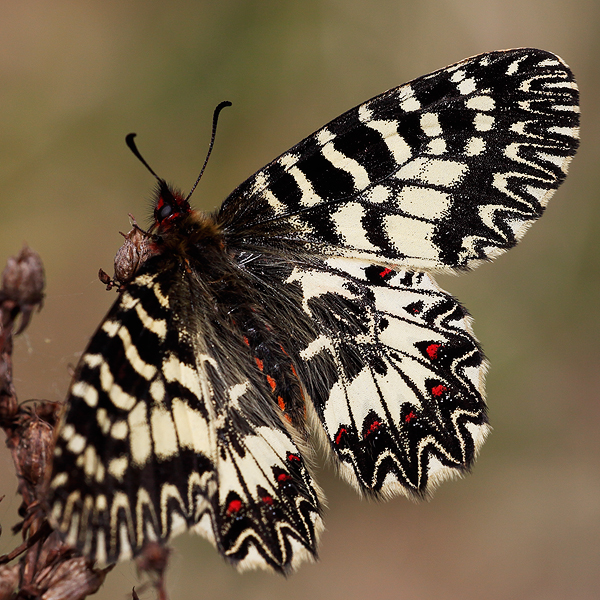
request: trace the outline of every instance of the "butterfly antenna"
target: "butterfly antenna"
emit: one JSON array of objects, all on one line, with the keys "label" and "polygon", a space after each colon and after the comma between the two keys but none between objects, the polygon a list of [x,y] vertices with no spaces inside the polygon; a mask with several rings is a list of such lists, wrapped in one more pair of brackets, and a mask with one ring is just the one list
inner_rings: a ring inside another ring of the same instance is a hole
[{"label": "butterfly antenna", "polygon": [[197,179],[186,198],[187,202],[196,188],[203,174],[206,167],[213,148],[216,135],[216,132],[219,115],[223,108],[228,107],[232,105],[232,103],[228,101],[222,101],[215,109],[213,115],[212,133],[208,151],[203,165],[199,175]]},{"label": "butterfly antenna", "polygon": [[142,156],[137,147],[134,140],[137,134],[131,133],[126,136],[126,143],[127,145],[133,153],[140,161],[151,173],[159,182],[164,182],[154,171],[148,164]]}]

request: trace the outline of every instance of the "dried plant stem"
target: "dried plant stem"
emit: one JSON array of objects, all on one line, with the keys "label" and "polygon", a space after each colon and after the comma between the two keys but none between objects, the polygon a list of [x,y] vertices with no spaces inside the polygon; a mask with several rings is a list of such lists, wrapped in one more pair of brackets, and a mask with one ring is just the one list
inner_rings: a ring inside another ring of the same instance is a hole
[{"label": "dried plant stem", "polygon": [[[53,430],[58,418],[59,404],[47,401],[38,401],[19,404],[12,377],[13,335],[20,333],[27,327],[34,309],[41,306],[43,299],[44,277],[43,265],[37,253],[25,246],[19,256],[10,258],[2,276],[2,288],[0,292],[0,426],[6,434],[6,443],[12,454],[22,502],[19,511],[22,521],[13,528],[13,532],[21,532],[23,541],[16,549],[0,558],[0,600],[22,600],[36,598],[47,600],[79,600],[97,591],[110,568],[102,570],[95,569],[79,554],[63,543],[47,522],[41,501],[50,463],[53,444]],[[8,564],[18,557],[19,563]]]}]

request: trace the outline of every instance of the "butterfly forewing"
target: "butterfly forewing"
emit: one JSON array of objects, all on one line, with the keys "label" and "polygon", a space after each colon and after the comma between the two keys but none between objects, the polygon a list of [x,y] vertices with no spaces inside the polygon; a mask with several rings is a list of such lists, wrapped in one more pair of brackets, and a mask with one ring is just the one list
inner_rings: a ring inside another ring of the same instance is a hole
[{"label": "butterfly forewing", "polygon": [[[147,542],[165,540],[190,526],[212,541],[226,558],[242,569],[260,566],[286,572],[300,560],[315,556],[317,538],[321,530],[319,492],[305,466],[304,459],[274,405],[251,411],[269,396],[269,390],[239,331],[222,325],[211,313],[210,296],[204,286],[184,269],[161,259],[147,262],[147,274],[140,274],[119,297],[82,357],[72,388],[57,443],[50,509],[66,540],[103,565],[138,553]],[[198,313],[191,316],[190,305]]]},{"label": "butterfly forewing", "polygon": [[472,332],[470,319],[458,301],[438,287],[429,272],[467,269],[512,247],[543,211],[576,150],[579,118],[577,89],[569,68],[557,57],[541,50],[521,49],[478,55],[389,91],[345,113],[265,167],[236,189],[214,216],[192,211],[184,198],[159,182],[170,203],[160,200],[152,236],[136,229],[140,258],[119,266],[120,295],[91,341],[78,366],[58,435],[47,503],[52,523],[74,546],[102,564],[140,553],[148,542],[162,542],[188,527],[206,536],[226,559],[240,569],[263,568],[285,573],[315,556],[321,523],[321,494],[310,473],[313,441],[320,438],[344,478],[364,494],[384,499],[395,495],[426,496],[440,480],[468,470],[488,431],[484,392],[485,358]]},{"label": "butterfly forewing", "polygon": [[[286,235],[304,241],[318,255],[329,254],[428,270],[446,270],[472,266],[482,259],[492,258],[515,244],[533,221],[540,217],[549,198],[564,178],[578,144],[578,91],[571,72],[557,56],[540,50],[522,49],[485,54],[466,60],[389,91],[345,113],[265,167],[239,187],[223,204],[220,216],[234,237],[255,231],[256,225],[271,220],[290,220],[294,228]],[[277,244],[277,236],[270,235],[263,240],[265,245]]]}]

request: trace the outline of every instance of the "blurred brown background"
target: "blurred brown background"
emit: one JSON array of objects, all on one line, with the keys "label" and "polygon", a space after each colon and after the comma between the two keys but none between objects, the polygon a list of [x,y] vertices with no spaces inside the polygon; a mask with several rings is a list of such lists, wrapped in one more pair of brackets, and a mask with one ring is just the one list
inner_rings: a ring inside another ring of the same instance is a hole
[{"label": "blurred brown background", "polygon": [[[238,575],[200,537],[179,536],[167,580],[172,599],[337,599],[536,600],[600,598],[600,319],[599,64],[600,2],[596,0],[402,0],[207,1],[3,0],[0,14],[0,260],[18,251],[25,240],[43,256],[48,279],[46,307],[16,344],[16,378],[20,398],[63,399],[69,382],[68,365],[73,365],[115,295],[104,291],[96,276],[99,266],[112,272],[112,258],[128,225],[128,211],[145,223],[153,180],[125,146],[124,135],[135,130],[140,150],[159,174],[189,190],[205,156],[213,107],[225,98],[235,105],[223,113],[215,153],[194,200],[197,207],[212,209],[243,179],[337,114],[391,87],[471,55],[501,48],[533,46],[555,51],[569,63],[578,78],[582,99],[582,147],[571,168],[570,176],[521,245],[497,261],[461,278],[440,278],[441,285],[459,297],[475,317],[476,332],[492,364],[487,386],[493,431],[470,477],[443,485],[431,503],[416,505],[401,499],[382,505],[361,501],[325,467],[319,476],[329,499],[320,563],[305,566],[289,580],[262,573]],[[0,452],[0,493],[1,553],[16,545],[9,532],[19,503],[10,457],[2,445]],[[134,566],[122,565],[113,571],[97,599],[126,598],[137,581]]]}]

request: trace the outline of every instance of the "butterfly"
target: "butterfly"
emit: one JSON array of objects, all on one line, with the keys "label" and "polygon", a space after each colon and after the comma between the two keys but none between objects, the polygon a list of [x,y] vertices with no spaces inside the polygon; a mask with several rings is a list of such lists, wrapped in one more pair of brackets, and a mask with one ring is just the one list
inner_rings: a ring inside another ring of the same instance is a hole
[{"label": "butterfly", "polygon": [[70,544],[101,566],[139,554],[148,543],[164,541],[189,528],[209,539],[223,557],[239,569],[265,568],[286,574],[317,555],[324,497],[313,477],[314,447],[321,444],[341,476],[363,495],[379,499],[428,496],[439,482],[468,471],[489,430],[483,386],[487,363],[472,330],[470,316],[457,300],[437,286],[432,274],[466,271],[514,246],[538,217],[561,182],[578,145],[578,91],[570,70],[558,56],[537,49],[516,49],[475,56],[385,92],[340,116],[264,167],[234,190],[214,214],[192,210],[188,198],[159,179],[151,230],[134,229],[123,248],[118,298],[94,334],[76,370],[58,432],[46,502],[51,522]]}]

